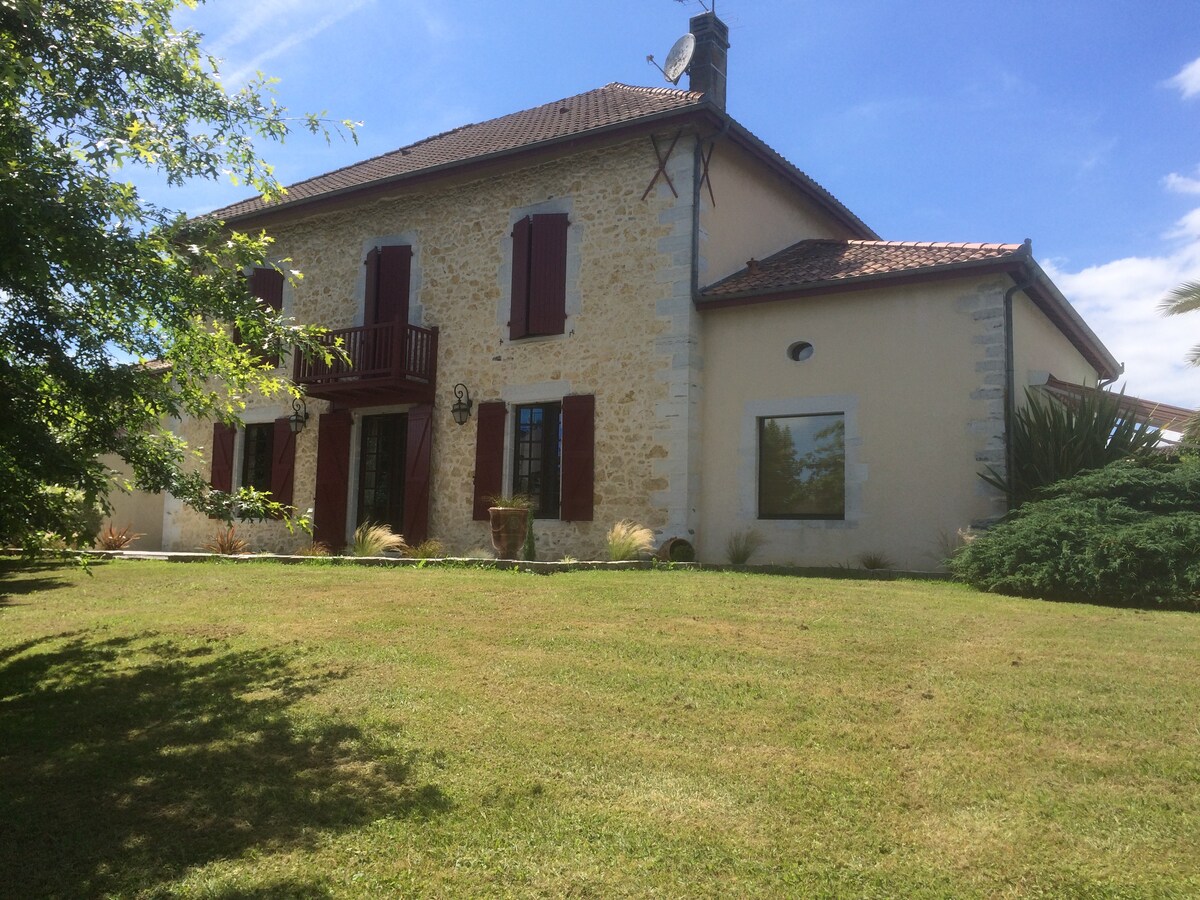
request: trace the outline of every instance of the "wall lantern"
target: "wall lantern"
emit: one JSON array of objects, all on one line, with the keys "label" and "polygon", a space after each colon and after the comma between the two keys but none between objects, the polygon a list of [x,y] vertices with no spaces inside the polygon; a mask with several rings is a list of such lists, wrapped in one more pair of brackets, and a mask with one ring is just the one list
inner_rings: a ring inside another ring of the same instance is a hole
[{"label": "wall lantern", "polygon": [[292,406],[294,411],[288,418],[289,425],[290,429],[293,434],[299,434],[305,429],[308,418],[306,403],[303,397],[298,397],[293,400]]},{"label": "wall lantern", "polygon": [[456,399],[451,408],[452,416],[457,425],[461,425],[465,424],[471,413],[473,402],[470,397],[469,391],[463,382],[454,386],[454,394]]}]

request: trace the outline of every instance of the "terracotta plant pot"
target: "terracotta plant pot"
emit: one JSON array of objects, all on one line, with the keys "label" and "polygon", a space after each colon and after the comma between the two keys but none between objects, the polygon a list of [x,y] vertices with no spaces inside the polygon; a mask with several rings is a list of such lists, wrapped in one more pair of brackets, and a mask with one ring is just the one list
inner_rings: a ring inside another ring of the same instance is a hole
[{"label": "terracotta plant pot", "polygon": [[500,559],[518,559],[525,540],[530,510],[524,508],[506,507],[489,507],[491,527],[491,539],[492,545]]}]

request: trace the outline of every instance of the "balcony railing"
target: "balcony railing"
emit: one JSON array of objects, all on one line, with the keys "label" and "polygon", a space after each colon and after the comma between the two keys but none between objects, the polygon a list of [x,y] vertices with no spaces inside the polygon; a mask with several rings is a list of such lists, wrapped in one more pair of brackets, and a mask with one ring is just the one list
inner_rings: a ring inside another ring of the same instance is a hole
[{"label": "balcony railing", "polygon": [[[379,399],[381,393],[420,393],[426,388],[431,391],[435,380],[437,359],[437,331],[394,322],[328,331],[320,341],[331,348],[339,346],[348,359],[335,357],[328,363],[320,359],[310,359],[295,353],[294,382],[306,387],[309,396],[353,400],[356,393]],[[397,401],[407,399],[397,395]]]}]

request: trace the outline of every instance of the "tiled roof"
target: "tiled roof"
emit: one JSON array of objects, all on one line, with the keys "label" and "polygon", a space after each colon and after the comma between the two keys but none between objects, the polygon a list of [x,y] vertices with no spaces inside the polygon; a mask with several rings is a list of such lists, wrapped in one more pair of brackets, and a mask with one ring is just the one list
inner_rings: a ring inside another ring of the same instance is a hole
[{"label": "tiled roof", "polygon": [[1028,257],[1030,252],[1027,244],[914,242],[815,239],[801,241],[761,261],[751,261],[746,268],[703,290],[702,297],[714,300],[744,295],[775,292],[871,277],[880,277],[938,269],[997,263]]},{"label": "tiled roof", "polygon": [[[321,196],[431,169],[597,131],[604,128],[700,107],[704,94],[668,88],[634,87],[612,82],[601,88],[476,124],[465,125],[390,152],[289,186],[285,198],[270,205],[276,208]],[[257,196],[214,211],[214,217],[229,219],[264,210],[268,206]]]}]

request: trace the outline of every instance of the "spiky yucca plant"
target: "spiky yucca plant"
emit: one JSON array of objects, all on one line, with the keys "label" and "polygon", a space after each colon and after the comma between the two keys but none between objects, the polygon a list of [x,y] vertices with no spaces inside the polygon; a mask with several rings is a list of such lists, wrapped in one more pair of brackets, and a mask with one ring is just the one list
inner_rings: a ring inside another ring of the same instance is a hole
[{"label": "spiky yucca plant", "polygon": [[212,553],[223,555],[236,555],[249,553],[249,542],[239,536],[236,531],[236,526],[231,525],[223,529],[219,528],[211,538],[202,545],[202,549]]},{"label": "spiky yucca plant", "polygon": [[1013,471],[1008,477],[989,466],[980,476],[987,483],[1009,494],[1014,508],[1033,499],[1043,487],[1088,470],[1099,469],[1121,458],[1149,453],[1159,446],[1161,438],[1157,431],[1144,427],[1121,411],[1123,394],[1087,389],[1079,399],[1064,400],[1027,388],[1026,405],[1016,412],[1012,421]]},{"label": "spiky yucca plant", "polygon": [[630,520],[622,520],[613,526],[607,534],[607,543],[609,558],[614,561],[627,560],[635,560],[652,551],[654,544],[653,530]]},{"label": "spiky yucca plant", "polygon": [[384,555],[389,552],[404,553],[410,549],[403,536],[394,533],[388,525],[373,523],[368,521],[359,526],[355,531],[352,555],[359,557],[374,557]]},{"label": "spiky yucca plant", "polygon": [[133,533],[131,524],[125,526],[118,531],[110,522],[106,528],[101,531],[97,538],[100,548],[104,550],[124,550],[138,539],[144,535],[140,533]]}]

